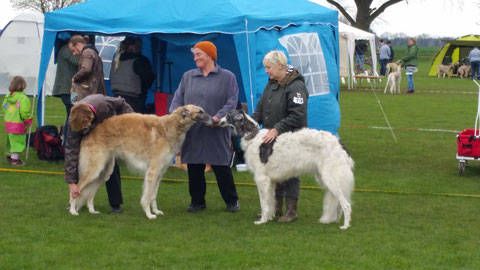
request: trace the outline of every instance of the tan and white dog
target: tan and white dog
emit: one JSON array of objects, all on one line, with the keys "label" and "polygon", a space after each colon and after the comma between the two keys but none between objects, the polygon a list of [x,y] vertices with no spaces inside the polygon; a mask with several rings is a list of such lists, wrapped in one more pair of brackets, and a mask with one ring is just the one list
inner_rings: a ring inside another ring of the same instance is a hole
[{"label": "tan and white dog", "polygon": [[394,72],[398,70],[401,65],[401,60],[397,60],[396,62],[392,62],[387,64],[386,67],[386,75],[388,79],[388,75],[392,72]]},{"label": "tan and white dog", "polygon": [[449,79],[451,75],[449,72],[448,74],[449,70],[455,65],[452,63],[448,65],[439,64],[437,67],[437,77],[440,78],[443,74],[443,78],[445,78],[446,74],[447,75]]},{"label": "tan and white dog", "polygon": [[457,72],[460,78],[467,78],[471,72],[471,65],[464,65],[459,67]]},{"label": "tan and white dog", "polygon": [[93,202],[97,190],[100,185],[107,181],[113,170],[116,157],[125,160],[130,167],[144,173],[143,193],[140,202],[147,217],[152,220],[158,215],[163,215],[162,211],[158,209],[156,199],[160,181],[163,174],[167,169],[183,143],[186,134],[192,125],[198,121],[213,126],[213,119],[200,107],[193,105],[186,105],[176,109],[172,114],[160,117],[153,115],[144,115],[135,113],[118,115],[107,119],[96,127],[83,139],[80,149],[78,170],[79,174],[78,188],[82,192],[80,196],[70,200],[70,213],[78,216],[78,211],[86,202],[90,213],[96,213]]},{"label": "tan and white dog", "polygon": [[396,92],[401,93],[400,90],[401,76],[402,68],[400,65],[397,70],[395,72],[391,72],[388,76],[384,92],[385,94],[389,85],[390,85],[390,93],[393,94]]}]

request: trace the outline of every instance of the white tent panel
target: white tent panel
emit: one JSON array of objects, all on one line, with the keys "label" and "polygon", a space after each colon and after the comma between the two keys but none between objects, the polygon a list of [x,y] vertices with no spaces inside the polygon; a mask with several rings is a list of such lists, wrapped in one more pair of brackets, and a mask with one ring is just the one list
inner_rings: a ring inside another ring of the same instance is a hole
[{"label": "white tent panel", "polygon": [[[14,18],[6,27],[0,36],[0,94],[4,95],[8,93],[8,87],[12,78],[17,75],[24,77],[27,83],[27,88],[24,92],[28,95],[36,95],[37,91],[37,80],[41,54],[41,50],[43,31],[43,14],[39,13],[22,13]],[[56,67],[51,60],[49,65],[45,85],[46,95],[51,95],[55,74]]]}]

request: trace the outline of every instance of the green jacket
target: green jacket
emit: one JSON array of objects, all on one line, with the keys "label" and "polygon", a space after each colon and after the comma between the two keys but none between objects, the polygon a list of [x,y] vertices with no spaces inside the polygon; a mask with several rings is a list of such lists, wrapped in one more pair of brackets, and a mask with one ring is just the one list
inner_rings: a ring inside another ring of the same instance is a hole
[{"label": "green jacket", "polygon": [[2,106],[4,113],[5,127],[7,133],[20,134],[26,134],[26,125],[31,125],[32,121],[32,117],[30,114],[30,102],[28,98],[24,92],[14,92],[6,95],[3,101]]},{"label": "green jacket", "polygon": [[306,88],[303,76],[293,69],[288,72],[284,79],[280,82],[270,79],[265,88],[262,96],[258,102],[257,107],[252,116],[254,120],[263,125],[263,127],[268,129],[275,128],[279,134],[300,129],[307,126],[307,117],[308,91]]},{"label": "green jacket", "polygon": [[57,67],[55,79],[53,88],[52,93],[53,96],[57,96],[63,94],[70,94],[70,90],[72,86],[72,78],[78,70],[78,65],[79,57],[72,54],[68,47],[68,44],[62,46],[58,54],[57,59]]},{"label": "green jacket", "polygon": [[407,49],[406,55],[402,58],[403,66],[413,66],[417,67],[418,63],[418,61],[417,54],[419,49],[417,45],[415,44],[411,45],[409,45]]}]

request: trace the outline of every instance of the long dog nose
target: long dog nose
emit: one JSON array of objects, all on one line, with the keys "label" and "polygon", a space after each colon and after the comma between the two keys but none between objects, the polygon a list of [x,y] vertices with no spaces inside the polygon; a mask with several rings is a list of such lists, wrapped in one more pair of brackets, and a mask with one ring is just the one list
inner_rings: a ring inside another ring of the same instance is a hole
[{"label": "long dog nose", "polygon": [[227,125],[226,117],[227,116],[223,117],[219,120],[218,125],[221,127],[226,127]]}]

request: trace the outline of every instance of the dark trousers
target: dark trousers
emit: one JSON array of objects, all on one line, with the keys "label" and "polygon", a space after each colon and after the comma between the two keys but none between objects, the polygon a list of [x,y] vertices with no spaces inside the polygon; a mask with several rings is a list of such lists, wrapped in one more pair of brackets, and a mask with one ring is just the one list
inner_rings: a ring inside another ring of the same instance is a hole
[{"label": "dark trousers", "polygon": [[[188,169],[189,185],[189,190],[191,198],[191,204],[198,205],[205,204],[206,184],[205,175],[204,173],[206,165],[204,164],[187,164]],[[217,182],[219,190],[224,201],[227,205],[232,204],[238,201],[238,197],[235,186],[232,172],[230,166],[223,166],[211,165],[212,168],[216,177]]]},{"label": "dark trousers", "polygon": [[297,200],[299,199],[300,185],[300,181],[299,177],[293,177],[282,183],[277,184],[276,186],[276,190],[275,195],[277,199],[283,199],[283,197],[290,199]]},{"label": "dark trousers", "polygon": [[471,64],[471,77],[472,79],[476,79],[480,77],[480,61],[472,61]]},{"label": "dark trousers", "polygon": [[116,160],[115,160],[115,164],[114,169],[109,179],[106,183],[106,188],[110,206],[115,207],[119,207],[123,202],[122,194],[121,189],[121,179],[119,167]]},{"label": "dark trousers", "polygon": [[386,74],[386,66],[389,60],[390,59],[381,59],[379,60],[380,66],[380,75],[383,76]]},{"label": "dark trousers", "polygon": [[125,95],[121,95],[115,94],[115,98],[119,96],[125,99],[125,102],[131,106],[135,113],[144,113],[145,103],[146,97],[144,96],[136,97]]},{"label": "dark trousers", "polygon": [[61,94],[60,97],[66,109],[66,115],[67,113],[66,121],[63,128],[63,145],[65,145],[66,139],[68,135],[68,123],[69,119],[70,111],[73,106],[70,99],[70,94]]}]

